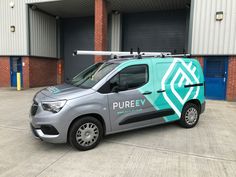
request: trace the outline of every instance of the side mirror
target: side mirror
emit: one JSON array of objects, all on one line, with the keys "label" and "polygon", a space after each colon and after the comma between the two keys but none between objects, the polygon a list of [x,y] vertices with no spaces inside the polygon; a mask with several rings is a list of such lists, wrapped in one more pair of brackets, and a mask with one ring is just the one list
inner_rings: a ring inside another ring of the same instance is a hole
[{"label": "side mirror", "polygon": [[127,85],[121,85],[123,86],[120,85],[118,86],[113,87],[112,92],[119,93],[117,92],[128,90],[128,89]]},{"label": "side mirror", "polygon": [[123,81],[120,83],[117,82],[111,83],[111,88],[112,86],[111,92],[119,93],[117,92],[128,90],[128,85],[126,81]]},{"label": "side mirror", "polygon": [[113,86],[112,92],[118,93],[120,90],[119,91],[119,86],[115,86],[114,88]]},{"label": "side mirror", "polygon": [[68,78],[66,78],[65,81],[65,83],[70,83],[72,81]]},{"label": "side mirror", "polygon": [[122,84],[114,86],[112,90],[112,92],[119,93],[117,92],[128,90],[128,86],[124,81]]},{"label": "side mirror", "polygon": [[119,90],[122,91],[128,90],[128,85],[126,81],[121,81],[119,85]]},{"label": "side mirror", "polygon": [[127,84],[121,84],[123,85],[119,85],[118,89],[120,90],[118,91],[123,91],[128,90],[128,88]]}]

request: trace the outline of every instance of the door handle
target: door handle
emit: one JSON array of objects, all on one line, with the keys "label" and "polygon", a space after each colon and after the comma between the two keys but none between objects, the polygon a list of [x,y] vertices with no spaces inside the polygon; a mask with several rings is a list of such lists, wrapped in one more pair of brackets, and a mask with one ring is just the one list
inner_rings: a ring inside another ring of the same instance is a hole
[{"label": "door handle", "polygon": [[161,89],[156,92],[158,93],[162,93],[166,91]]},{"label": "door handle", "polygon": [[153,93],[151,91],[147,91],[142,94],[144,95],[148,95]]}]

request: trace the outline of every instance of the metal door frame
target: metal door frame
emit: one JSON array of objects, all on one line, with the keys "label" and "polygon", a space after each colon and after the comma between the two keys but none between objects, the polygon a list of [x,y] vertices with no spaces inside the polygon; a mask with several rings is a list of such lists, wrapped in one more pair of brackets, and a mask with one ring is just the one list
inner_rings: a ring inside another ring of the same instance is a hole
[{"label": "metal door frame", "polygon": [[[21,73],[20,71],[21,75],[21,85],[23,88],[23,62],[22,57],[15,56],[11,56],[13,57],[10,57],[10,77],[11,87],[14,87],[16,86],[13,86],[12,81],[12,75],[13,63],[13,59],[15,58],[19,58],[15,61],[17,62],[17,60],[19,60],[20,58],[21,62]],[[17,67],[17,73],[18,71],[18,65]],[[16,85],[17,87],[17,82]]]},{"label": "metal door frame", "polygon": [[203,66],[204,73],[204,77],[206,77],[207,61],[207,59],[212,60],[214,60],[214,58],[217,59],[218,57],[223,58],[224,58],[225,64],[225,73],[226,71],[225,76],[225,87],[224,96],[223,100],[226,100],[227,93],[228,77],[228,69],[229,57],[227,56],[206,56],[208,57],[204,57],[204,68]]}]

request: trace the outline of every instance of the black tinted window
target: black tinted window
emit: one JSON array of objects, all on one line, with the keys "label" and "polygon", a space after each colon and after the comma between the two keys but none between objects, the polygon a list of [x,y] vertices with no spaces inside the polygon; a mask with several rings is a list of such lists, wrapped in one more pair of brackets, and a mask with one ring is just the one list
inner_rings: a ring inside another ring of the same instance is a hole
[{"label": "black tinted window", "polygon": [[135,66],[131,66],[124,69],[117,74],[99,89],[99,92],[102,93],[108,93],[118,91],[123,91],[138,88],[142,86],[148,82],[148,66],[146,65],[133,65]]},{"label": "black tinted window", "polygon": [[148,78],[147,70],[147,66],[145,65],[142,65],[138,66],[132,66],[127,68],[120,72],[120,85],[125,84],[127,84],[129,90],[130,89],[137,88],[143,85],[147,82]]},{"label": "black tinted window", "polygon": [[134,65],[136,66],[131,66],[126,68],[121,71],[114,77],[110,80],[111,90],[111,92],[113,88],[118,86],[124,90],[128,90],[133,89],[140,87],[146,83],[147,83],[148,79],[148,69],[146,65]]}]

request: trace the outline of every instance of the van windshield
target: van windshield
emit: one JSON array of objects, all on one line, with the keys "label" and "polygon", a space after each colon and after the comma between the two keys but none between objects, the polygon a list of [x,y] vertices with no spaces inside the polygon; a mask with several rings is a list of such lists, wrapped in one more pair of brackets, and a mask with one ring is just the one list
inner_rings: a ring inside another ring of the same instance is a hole
[{"label": "van windshield", "polygon": [[109,73],[116,67],[120,64],[114,63],[96,63],[83,71],[74,77],[71,82],[72,85],[83,88],[91,88],[95,85]]}]

